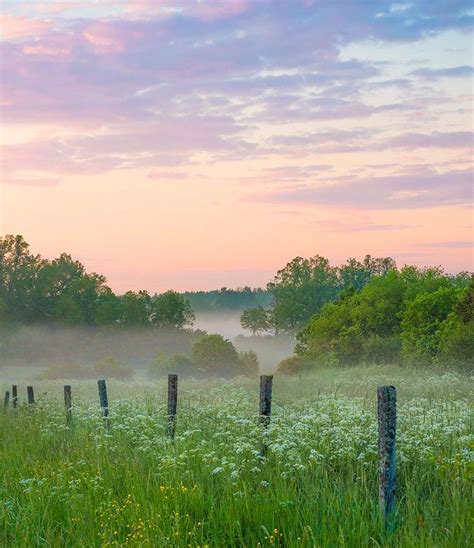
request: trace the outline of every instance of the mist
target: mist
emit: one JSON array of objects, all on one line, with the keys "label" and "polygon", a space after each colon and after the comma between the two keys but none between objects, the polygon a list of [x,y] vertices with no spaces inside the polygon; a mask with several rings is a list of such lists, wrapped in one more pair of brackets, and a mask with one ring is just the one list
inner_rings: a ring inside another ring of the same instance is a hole
[{"label": "mist", "polygon": [[0,366],[3,377],[12,379],[35,378],[51,368],[64,373],[63,378],[108,359],[131,369],[130,377],[141,378],[147,377],[149,367],[158,354],[190,354],[194,343],[199,337],[197,330],[204,330],[210,333],[218,333],[233,342],[238,351],[254,350],[258,356],[260,373],[271,373],[282,359],[292,354],[295,340],[286,336],[279,337],[267,336],[246,336],[240,324],[240,312],[218,313],[202,312],[196,314],[196,319],[193,329],[167,329],[148,327],[126,328],[96,327],[87,326],[77,327],[42,325],[15,327],[4,327],[0,329]]}]

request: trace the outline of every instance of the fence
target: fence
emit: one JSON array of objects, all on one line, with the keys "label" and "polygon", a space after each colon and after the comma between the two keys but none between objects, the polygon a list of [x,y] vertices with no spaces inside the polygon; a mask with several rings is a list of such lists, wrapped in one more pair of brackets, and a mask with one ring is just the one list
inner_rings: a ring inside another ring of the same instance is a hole
[{"label": "fence", "polygon": [[[380,513],[386,528],[393,528],[394,522],[396,495],[396,388],[392,386],[378,386],[377,392],[378,442],[378,473]],[[259,421],[264,432],[268,429],[271,419],[271,414],[273,379],[273,375],[261,375],[260,380]],[[175,439],[178,411],[178,374],[168,374],[167,422],[167,431],[171,441]],[[98,383],[99,401],[103,418],[105,431],[110,432],[109,405],[106,382],[102,378]],[[72,389],[71,385],[64,385],[64,401],[67,427],[72,426]],[[12,409],[16,410],[18,406],[18,385],[12,385]],[[27,386],[27,402],[30,409],[34,408],[34,391],[32,386]],[[10,392],[6,390],[4,396],[4,410],[8,411],[10,399]],[[266,436],[263,436],[261,453],[264,457],[268,451]]]}]

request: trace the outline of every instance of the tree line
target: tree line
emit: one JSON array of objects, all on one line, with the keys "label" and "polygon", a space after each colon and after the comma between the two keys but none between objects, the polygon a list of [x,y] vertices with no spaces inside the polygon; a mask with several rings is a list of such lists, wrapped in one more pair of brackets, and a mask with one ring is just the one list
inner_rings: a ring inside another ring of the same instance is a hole
[{"label": "tree line", "polygon": [[474,368],[474,276],[466,271],[452,276],[439,267],[419,268],[412,266],[405,266],[399,269],[392,259],[366,257],[361,263],[351,258],[341,267],[331,267],[325,258],[318,256],[309,259],[296,258],[277,274],[267,288],[274,296],[274,305],[268,309],[258,308],[243,311],[240,323],[255,334],[266,331],[294,333],[297,340],[295,355],[280,364],[279,371],[294,372],[320,364],[342,366],[361,362],[376,363],[434,364],[441,363],[470,369]]},{"label": "tree line", "polygon": [[188,300],[182,295],[172,290],[159,294],[151,295],[146,291],[129,291],[122,295],[116,295],[106,283],[106,277],[95,273],[88,273],[83,265],[65,252],[53,260],[46,259],[37,254],[32,254],[28,244],[22,236],[7,235],[0,238],[0,319],[1,323],[26,325],[40,323],[53,323],[79,326],[84,325],[133,327],[138,326],[152,326],[181,328],[193,324],[194,314]]}]

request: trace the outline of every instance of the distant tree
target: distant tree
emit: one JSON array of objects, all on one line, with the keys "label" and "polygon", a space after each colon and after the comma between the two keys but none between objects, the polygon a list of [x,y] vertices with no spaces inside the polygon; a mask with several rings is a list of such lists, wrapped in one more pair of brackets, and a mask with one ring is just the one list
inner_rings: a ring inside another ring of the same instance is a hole
[{"label": "distant tree", "polygon": [[120,297],[120,305],[119,324],[126,326],[142,326],[150,323],[150,307],[151,297],[147,291],[139,291],[137,292],[129,291]]},{"label": "distant tree", "polygon": [[192,325],[194,321],[195,317],[188,300],[183,295],[171,290],[162,294],[154,296],[151,300],[150,307],[151,312],[150,319],[153,324],[162,327],[171,327],[182,328],[187,325]]},{"label": "distant tree", "polygon": [[239,355],[232,342],[217,334],[210,334],[202,337],[195,343],[192,349],[192,359],[202,372],[209,374],[215,374],[225,376],[232,376],[239,373]]},{"label": "distant tree", "polygon": [[253,336],[257,335],[259,333],[264,332],[269,330],[270,326],[269,316],[266,310],[261,307],[244,310],[240,317],[240,322],[243,328],[251,331]]},{"label": "distant tree", "polygon": [[317,255],[309,259],[298,257],[294,259],[281,270],[279,270],[273,280],[267,284],[267,289],[273,294],[275,302],[273,310],[273,315],[276,329],[286,331],[291,331],[307,322],[315,313],[319,312],[325,303],[334,299],[338,291],[338,284],[337,269],[330,266],[328,260]]}]

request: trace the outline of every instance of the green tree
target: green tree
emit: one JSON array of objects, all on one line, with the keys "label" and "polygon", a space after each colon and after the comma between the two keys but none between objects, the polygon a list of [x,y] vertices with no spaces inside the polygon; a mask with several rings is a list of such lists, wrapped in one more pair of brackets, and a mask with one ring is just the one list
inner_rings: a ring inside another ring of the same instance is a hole
[{"label": "green tree", "polygon": [[421,293],[409,303],[403,313],[401,325],[402,351],[407,359],[419,361],[430,362],[440,352],[440,326],[452,311],[458,296],[458,290],[453,287],[443,287],[431,293]]},{"label": "green tree", "polygon": [[150,324],[150,308],[151,298],[147,291],[139,291],[137,292],[129,291],[120,297],[120,308],[119,323],[124,326],[141,326]]},{"label": "green tree", "polygon": [[187,325],[192,325],[195,319],[195,317],[188,300],[182,295],[174,291],[170,290],[162,294],[154,296],[151,300],[150,306],[151,314],[151,322],[156,325],[162,327],[169,327],[182,328]]},{"label": "green tree", "polygon": [[251,331],[253,336],[257,335],[259,333],[264,332],[269,330],[270,326],[269,316],[267,311],[261,307],[256,307],[258,308],[253,308],[243,311],[240,317],[240,322],[243,328]]},{"label": "green tree", "polygon": [[297,257],[287,264],[283,269],[279,270],[273,280],[267,284],[267,289],[272,292],[275,300],[273,315],[276,328],[283,331],[293,331],[309,320],[315,313],[319,312],[325,303],[335,299],[338,291],[338,282],[337,269],[330,266],[328,260],[323,257],[317,255],[309,259]]},{"label": "green tree", "polygon": [[441,363],[445,362],[449,364],[468,369],[471,371],[474,369],[474,276],[471,276],[469,285],[463,289],[453,311],[449,314],[445,321],[440,327],[439,333],[440,359]]},{"label": "green tree", "polygon": [[239,373],[239,355],[232,342],[217,334],[210,334],[202,337],[193,345],[192,352],[192,358],[200,370],[207,374],[213,374],[225,376],[232,376]]}]

